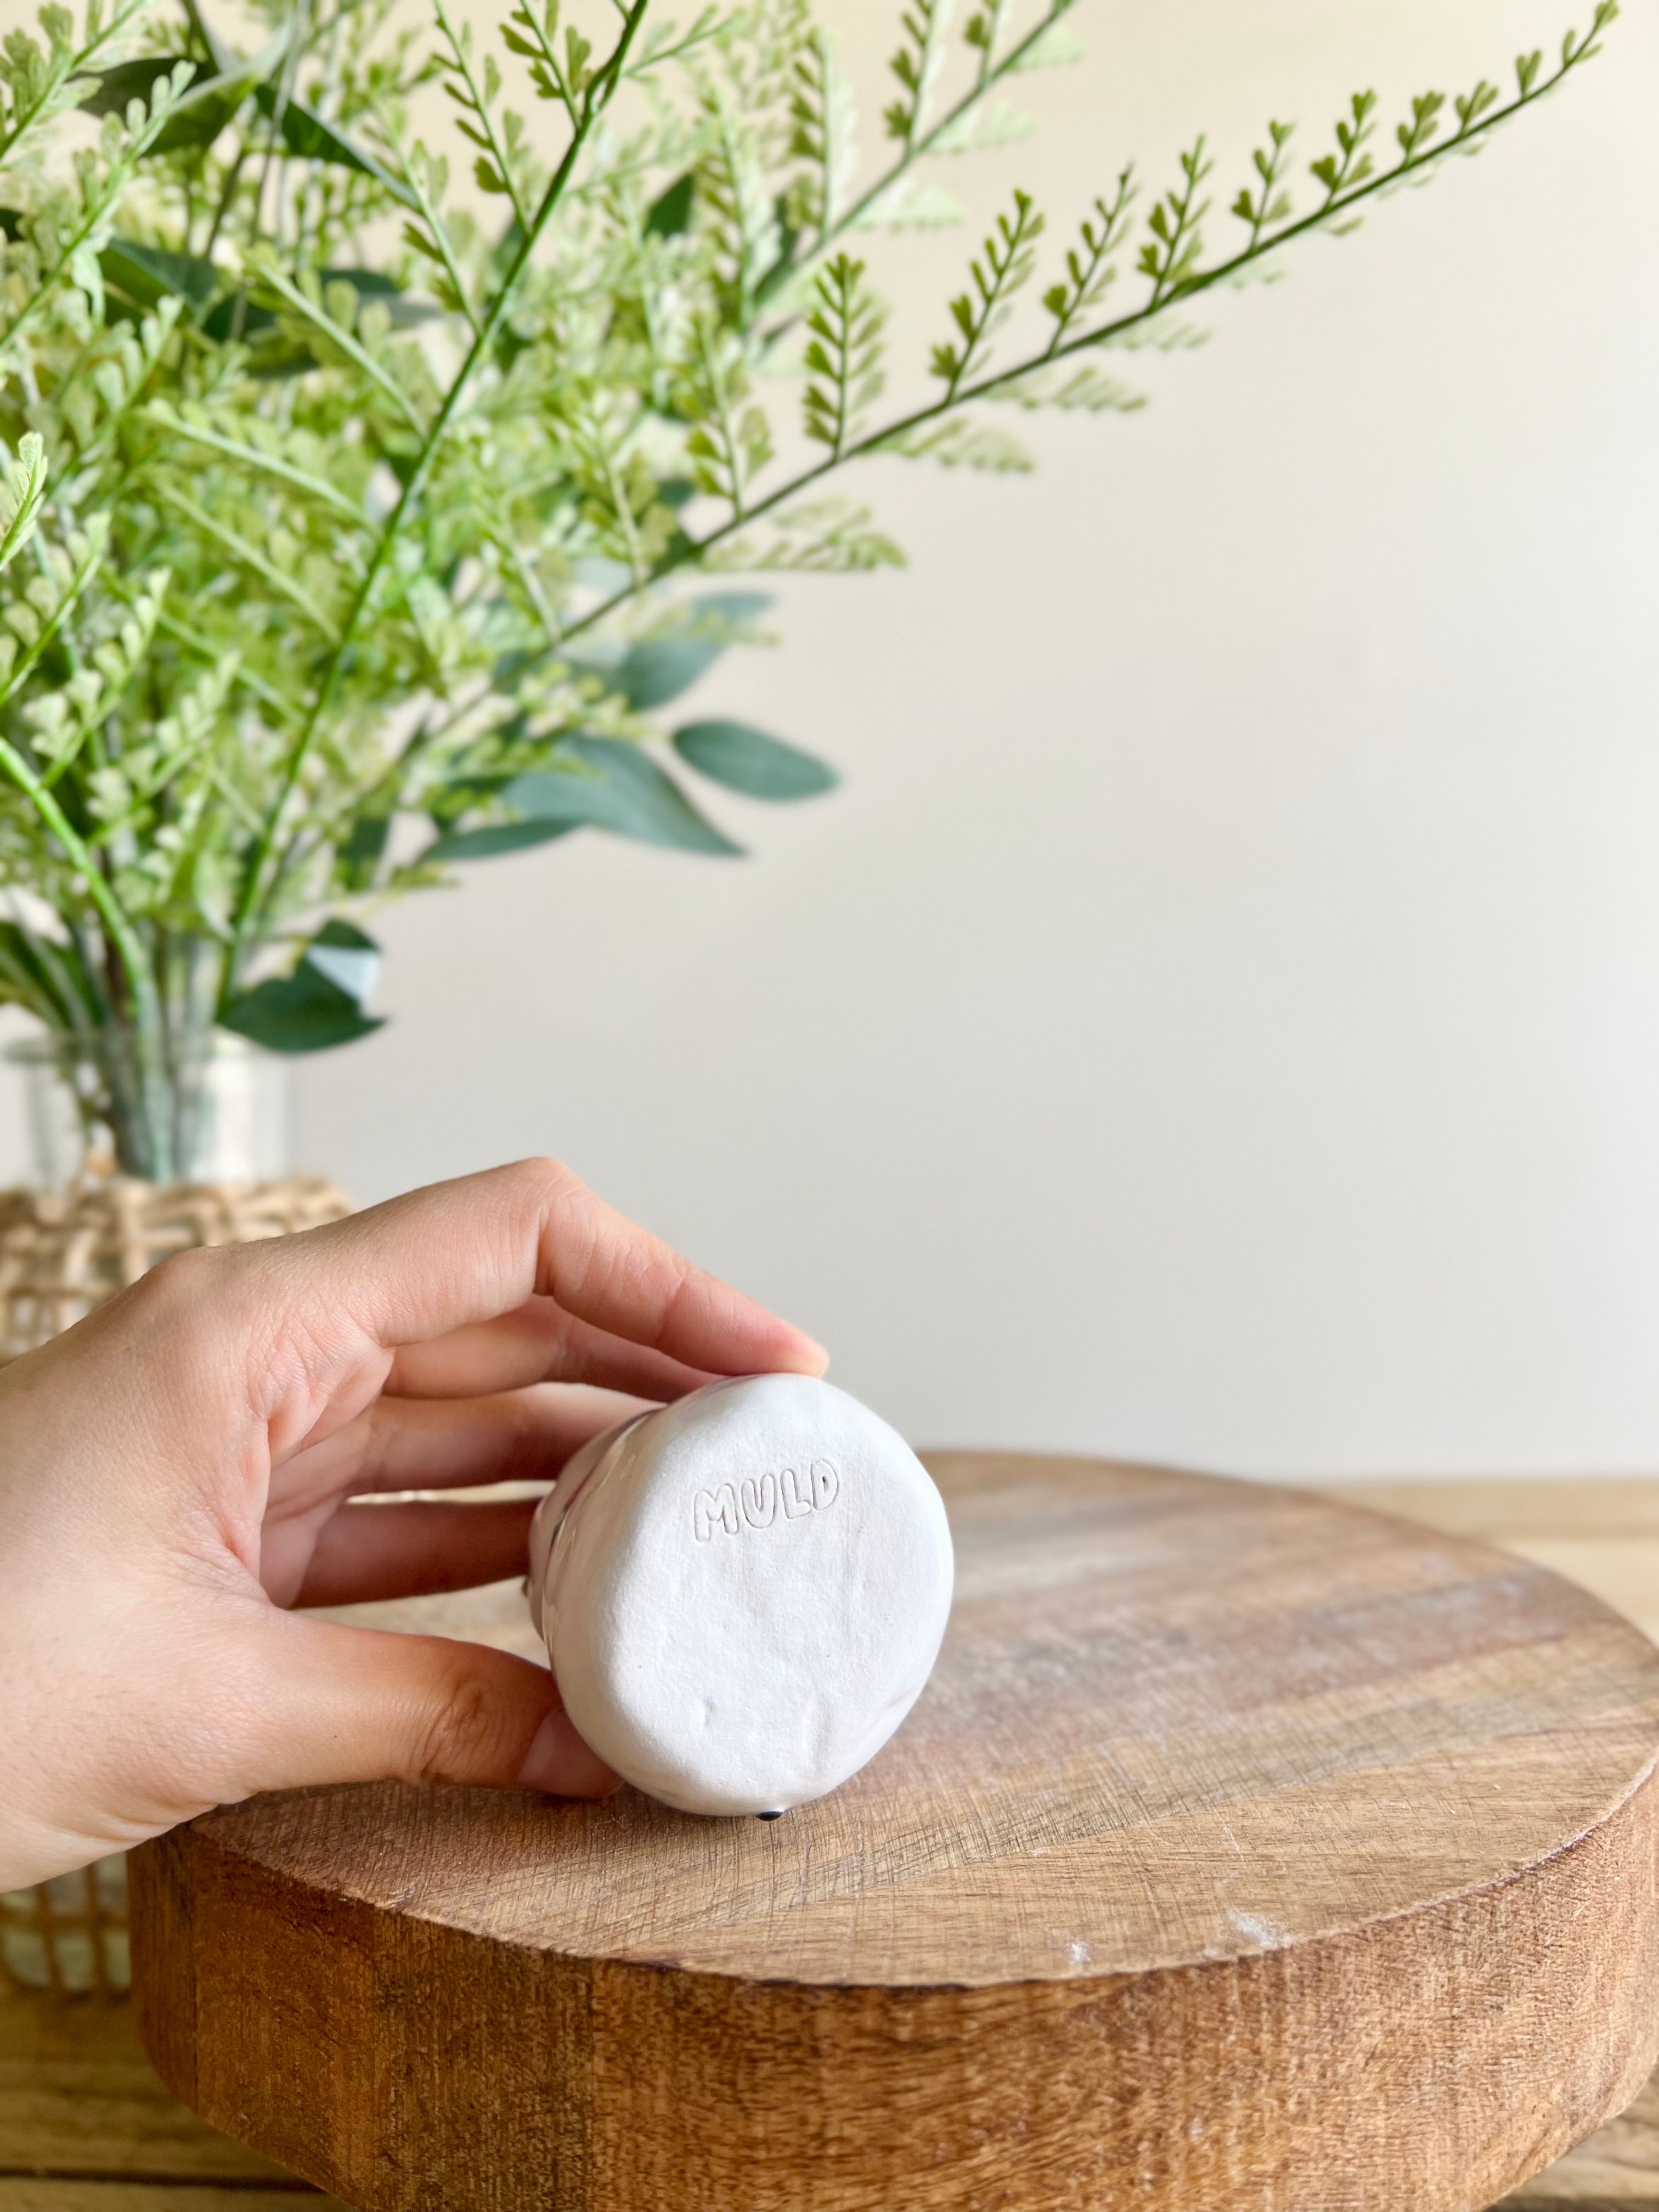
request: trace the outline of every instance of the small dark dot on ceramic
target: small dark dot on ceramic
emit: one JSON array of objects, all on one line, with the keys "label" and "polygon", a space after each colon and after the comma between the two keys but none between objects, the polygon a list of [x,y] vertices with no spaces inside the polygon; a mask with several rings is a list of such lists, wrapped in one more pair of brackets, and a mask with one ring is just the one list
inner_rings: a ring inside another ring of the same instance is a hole
[{"label": "small dark dot on ceramic", "polygon": [[757,1818],[765,1820],[774,1820],[782,1817],[782,1809],[775,1811],[763,1812],[757,1814]]}]

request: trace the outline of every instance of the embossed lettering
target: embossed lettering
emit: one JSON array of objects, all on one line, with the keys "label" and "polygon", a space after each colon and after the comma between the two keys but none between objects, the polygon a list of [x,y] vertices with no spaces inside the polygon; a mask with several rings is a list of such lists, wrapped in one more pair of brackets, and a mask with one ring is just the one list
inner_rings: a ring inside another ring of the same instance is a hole
[{"label": "embossed lettering", "polygon": [[738,1534],[741,1526],[734,1486],[730,1482],[720,1485],[717,1490],[698,1492],[694,1501],[694,1535],[698,1542],[710,1541],[717,1524],[731,1535]]},{"label": "embossed lettering", "polygon": [[780,1478],[786,1519],[794,1520],[804,1516],[813,1510],[813,1504],[810,1476],[803,1480],[793,1468],[786,1468]]},{"label": "embossed lettering", "polygon": [[778,1485],[775,1474],[768,1473],[758,1478],[744,1478],[740,1486],[740,1498],[744,1520],[750,1528],[763,1528],[770,1526],[775,1517],[778,1500]]},{"label": "embossed lettering", "polygon": [[776,1523],[780,1502],[786,1521],[796,1521],[828,1509],[837,1502],[842,1486],[838,1470],[832,1462],[822,1458],[812,1462],[805,1474],[793,1468],[744,1478],[695,1492],[693,1503],[693,1530],[697,1543],[710,1543],[718,1529],[735,1537],[747,1528],[762,1533]]}]

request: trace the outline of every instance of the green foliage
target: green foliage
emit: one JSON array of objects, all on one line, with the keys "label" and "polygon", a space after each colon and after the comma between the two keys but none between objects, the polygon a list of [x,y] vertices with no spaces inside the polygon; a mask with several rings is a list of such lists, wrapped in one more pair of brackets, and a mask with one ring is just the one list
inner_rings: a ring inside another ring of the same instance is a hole
[{"label": "green foliage", "polygon": [[1231,207],[1231,212],[1248,226],[1249,244],[1254,248],[1269,226],[1286,221],[1291,211],[1291,197],[1284,182],[1290,160],[1288,149],[1294,125],[1270,120],[1267,147],[1255,149],[1250,159],[1258,180],[1254,191],[1248,184],[1242,187]]},{"label": "green foliage", "polygon": [[[1110,198],[1097,198],[1091,215],[1079,223],[1079,246],[1066,252],[1064,276],[1043,294],[1043,305],[1056,325],[1050,341],[1051,349],[1060,345],[1081,318],[1099,305],[1117,272],[1114,257],[1123,240],[1134,190],[1132,169],[1127,168],[1120,174]],[[1280,209],[1281,217],[1289,211],[1287,204]]]},{"label": "green foliage", "polygon": [[[0,992],[58,1030],[125,1024],[155,1044],[152,1091],[181,1038],[214,1019],[289,1052],[364,1036],[376,952],[362,925],[390,896],[452,880],[455,866],[588,830],[711,856],[738,849],[693,799],[690,775],[763,800],[796,801],[834,785],[823,764],[742,722],[656,717],[756,629],[766,602],[753,591],[679,592],[694,572],[864,569],[902,559],[890,537],[822,478],[877,453],[994,471],[1030,464],[975,402],[1109,410],[1140,404],[1103,368],[1102,348],[1188,342],[1177,308],[1319,228],[1349,228],[1366,198],[1486,138],[1595,53],[1611,0],[1552,64],[1522,55],[1507,98],[1491,83],[1416,98],[1389,141],[1374,94],[1356,95],[1297,199],[1287,124],[1273,122],[1231,209],[1243,235],[1208,248],[1210,157],[1200,137],[1133,234],[1137,186],[1124,165],[1042,274],[1046,215],[1018,191],[985,239],[930,362],[894,362],[878,280],[880,233],[953,216],[927,164],[1018,140],[1030,126],[1006,95],[1022,72],[1075,57],[1066,0],[980,0],[959,26],[947,0],[908,0],[880,158],[860,164],[853,94],[807,0],[724,0],[676,23],[647,1],[524,0],[491,36],[434,1],[424,32],[402,29],[392,0],[252,0],[246,53],[191,0],[91,0],[79,23],[59,4],[0,43],[0,866],[12,903],[0,930]],[[410,103],[440,87],[454,128],[447,151],[413,135]],[[125,1152],[166,1170],[155,1128],[126,1144]]]},{"label": "green foliage", "polygon": [[379,951],[373,939],[352,924],[337,918],[325,924],[305,949],[290,974],[267,978],[251,989],[234,995],[218,1012],[219,1024],[270,1049],[286,1054],[301,1054],[353,1042],[382,1025],[381,1019],[365,1015],[362,1007],[378,971]]},{"label": "green foliage", "polygon": [[1147,222],[1151,235],[1142,247],[1136,266],[1151,281],[1151,299],[1154,307],[1190,286],[1200,266],[1202,240],[1200,223],[1211,204],[1198,196],[1213,166],[1205,153],[1206,140],[1200,135],[1190,151],[1179,155],[1182,181],[1154,204]]},{"label": "green foliage", "polygon": [[820,760],[748,725],[728,720],[711,720],[684,725],[674,732],[672,741],[681,757],[708,778],[750,797],[770,801],[793,801],[820,794],[834,787],[838,780],[834,771]]},{"label": "green foliage", "polygon": [[804,357],[808,376],[803,399],[805,435],[828,448],[838,460],[861,415],[882,392],[884,379],[880,365],[884,310],[864,283],[866,264],[842,252],[818,270],[814,285],[815,300],[805,325],[811,334]]},{"label": "green foliage", "polygon": [[963,383],[981,366],[995,331],[1008,319],[1014,295],[1029,282],[1036,269],[1035,243],[1045,224],[1028,194],[1016,189],[1012,216],[999,216],[994,230],[985,239],[981,254],[970,263],[971,289],[951,301],[950,311],[958,330],[960,343],[935,346],[933,356],[933,374],[945,382],[946,400],[954,400]]},{"label": "green foliage", "polygon": [[500,796],[516,817],[511,822],[446,834],[427,854],[435,860],[482,856],[542,842],[583,826],[596,826],[643,842],[710,854],[733,855],[740,849],[704,817],[678,785],[641,747],[617,738],[578,735],[566,738],[544,768],[504,780]]}]

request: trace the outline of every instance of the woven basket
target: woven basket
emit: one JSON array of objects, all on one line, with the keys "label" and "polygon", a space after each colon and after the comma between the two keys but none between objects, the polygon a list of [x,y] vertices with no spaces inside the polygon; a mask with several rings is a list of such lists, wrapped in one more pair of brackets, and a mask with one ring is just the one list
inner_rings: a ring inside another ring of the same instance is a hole
[{"label": "woven basket", "polygon": [[[325,1179],[309,1177],[262,1183],[156,1185],[115,1176],[54,1194],[26,1188],[0,1191],[0,1364],[6,1364],[61,1333],[169,1255],[186,1249],[255,1241],[321,1224],[351,1211],[345,1195]],[[0,1971],[21,1987],[54,1996],[124,1996],[129,1984],[125,1860],[118,1856],[29,1890],[0,1893]]]},{"label": "woven basket", "polygon": [[135,1178],[112,1177],[54,1193],[23,1188],[0,1191],[0,1365],[50,1340],[171,1255],[185,1249],[255,1241],[318,1225],[348,1213],[349,1203],[334,1185],[320,1178],[303,1177],[264,1183],[154,1185]]}]

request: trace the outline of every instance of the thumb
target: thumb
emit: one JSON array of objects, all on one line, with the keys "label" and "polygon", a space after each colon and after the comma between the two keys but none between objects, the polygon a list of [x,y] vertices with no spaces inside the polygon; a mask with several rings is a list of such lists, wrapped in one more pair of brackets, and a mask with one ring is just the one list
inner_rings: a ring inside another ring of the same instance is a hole
[{"label": "thumb", "polygon": [[592,1799],[620,1787],[619,1778],[582,1741],[563,1709],[550,1673],[523,1659],[483,1645],[434,1637],[361,1629],[274,1611],[269,1617],[260,1688],[263,1711],[247,1734],[248,1793],[344,1782],[396,1779],[524,1788],[557,1796]]}]

